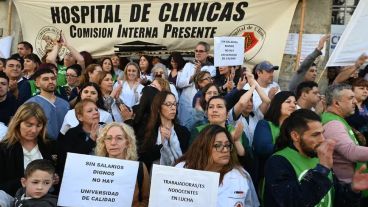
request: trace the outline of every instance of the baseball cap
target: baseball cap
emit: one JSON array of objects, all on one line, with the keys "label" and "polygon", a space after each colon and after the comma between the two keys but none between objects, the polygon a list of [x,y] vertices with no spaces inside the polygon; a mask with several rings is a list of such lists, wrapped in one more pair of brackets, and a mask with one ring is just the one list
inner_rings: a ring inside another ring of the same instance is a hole
[{"label": "baseball cap", "polygon": [[257,64],[256,68],[255,69],[256,71],[259,70],[271,71],[272,70],[278,70],[279,68],[279,66],[275,66],[273,65],[268,61],[262,61],[261,63]]}]

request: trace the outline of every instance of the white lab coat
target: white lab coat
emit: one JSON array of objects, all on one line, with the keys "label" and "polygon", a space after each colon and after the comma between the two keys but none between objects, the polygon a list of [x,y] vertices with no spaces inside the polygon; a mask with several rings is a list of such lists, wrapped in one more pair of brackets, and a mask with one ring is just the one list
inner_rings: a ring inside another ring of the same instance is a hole
[{"label": "white lab coat", "polygon": [[[123,81],[122,84],[122,90],[119,96],[119,97],[123,102],[126,106],[130,107],[130,108],[139,103],[139,99],[141,95],[141,93],[144,87],[143,85],[139,84],[138,85],[136,89],[130,87],[127,81]],[[115,89],[118,85],[118,82],[116,82],[114,86]],[[139,97],[136,97],[137,96]]]},{"label": "white lab coat", "polygon": [[174,94],[177,104],[179,102],[179,98],[178,93],[176,89],[175,85],[174,85],[170,83],[169,85],[170,87],[170,91]]},{"label": "white lab coat", "polygon": [[[179,102],[178,115],[179,121],[181,125],[185,125],[190,118],[190,110],[192,107],[192,102],[193,98],[197,91],[193,82],[191,84],[190,81],[191,76],[193,76],[195,72],[195,68],[193,63],[189,62],[184,65],[183,70],[178,72],[176,85],[177,87],[182,89],[182,91]],[[210,72],[210,73],[213,78],[216,74],[216,68],[213,66],[203,66],[200,71],[206,71]]]}]

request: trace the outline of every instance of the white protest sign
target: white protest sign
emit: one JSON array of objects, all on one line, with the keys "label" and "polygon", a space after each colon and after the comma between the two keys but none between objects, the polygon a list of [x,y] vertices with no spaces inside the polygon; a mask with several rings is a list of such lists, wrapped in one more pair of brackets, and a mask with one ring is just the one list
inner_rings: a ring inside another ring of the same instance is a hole
[{"label": "white protest sign", "polygon": [[131,206],[135,187],[138,168],[138,162],[96,156],[68,153],[65,166],[63,180],[61,186],[58,202],[58,206],[67,206],[90,207],[95,206],[114,207],[118,206],[125,207]]},{"label": "white protest sign", "polygon": [[245,38],[243,37],[214,37],[214,65],[217,66],[228,66],[243,65],[244,55],[244,44]]},{"label": "white protest sign", "polygon": [[214,207],[216,206],[219,181],[219,173],[204,171],[193,170],[157,165],[153,165],[151,186],[149,203],[149,207],[173,206],[178,207],[200,207],[204,206],[209,207]]},{"label": "white protest sign", "polygon": [[0,38],[0,58],[8,58],[10,57],[11,47],[13,37],[11,36],[5,36],[7,37]]},{"label": "white protest sign", "polygon": [[[315,50],[318,45],[320,38],[325,34],[303,34],[302,39],[302,46],[301,50],[300,63],[310,54]],[[297,51],[298,45],[299,34],[295,33],[289,33],[284,52],[284,54],[295,55],[297,55]],[[322,50],[322,56],[326,55],[325,54],[325,46]]]}]

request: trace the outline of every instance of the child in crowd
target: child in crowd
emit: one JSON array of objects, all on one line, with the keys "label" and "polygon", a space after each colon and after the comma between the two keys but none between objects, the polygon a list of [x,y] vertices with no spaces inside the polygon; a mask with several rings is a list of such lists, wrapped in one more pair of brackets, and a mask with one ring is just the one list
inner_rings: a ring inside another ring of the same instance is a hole
[{"label": "child in crowd", "polygon": [[55,169],[51,161],[43,159],[39,159],[33,161],[26,166],[25,174],[21,181],[23,187],[18,190],[15,196],[15,207],[27,206],[28,207],[57,207],[57,196],[49,194],[48,192],[51,187],[53,183],[53,176],[55,172]]}]

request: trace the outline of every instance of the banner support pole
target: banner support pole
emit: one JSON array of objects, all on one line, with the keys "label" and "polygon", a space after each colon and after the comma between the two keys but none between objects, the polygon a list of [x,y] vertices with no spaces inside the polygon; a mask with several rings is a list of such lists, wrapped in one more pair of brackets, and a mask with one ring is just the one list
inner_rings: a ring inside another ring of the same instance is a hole
[{"label": "banner support pole", "polygon": [[7,27],[8,31],[7,34],[10,35],[11,35],[12,31],[11,33],[12,27],[12,7],[13,3],[12,0],[9,0],[8,9],[8,14],[7,18],[8,20],[7,25],[8,23]]},{"label": "banner support pole", "polygon": [[296,60],[296,68],[295,66],[294,71],[296,71],[299,66],[301,54],[302,45],[302,41],[304,29],[304,22],[306,6],[306,0],[302,0],[301,15],[300,26],[299,31],[298,44]]}]

